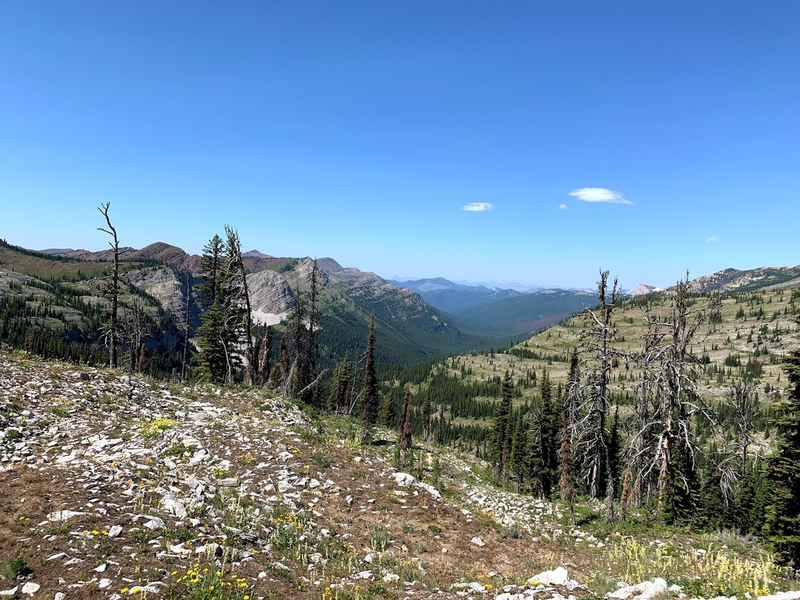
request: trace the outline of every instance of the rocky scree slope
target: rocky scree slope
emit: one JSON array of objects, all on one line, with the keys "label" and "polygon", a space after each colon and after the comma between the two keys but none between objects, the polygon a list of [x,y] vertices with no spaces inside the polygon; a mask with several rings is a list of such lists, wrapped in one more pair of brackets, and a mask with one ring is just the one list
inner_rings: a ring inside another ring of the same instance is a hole
[{"label": "rocky scree slope", "polygon": [[[503,540],[490,513],[495,512],[517,528],[511,505],[489,488],[471,488],[459,505],[444,500],[436,489],[392,468],[387,461],[351,440],[357,436],[345,422],[327,437],[294,404],[247,389],[236,393],[207,387],[173,387],[115,372],[0,354],[0,562],[26,566],[0,580],[0,595],[60,598],[119,598],[134,594],[178,597],[187,592],[187,575],[209,567],[220,582],[231,582],[249,597],[367,597],[381,592],[389,597],[460,597],[494,590],[545,599],[579,592],[580,586],[560,571],[550,583],[527,584],[535,559],[546,549],[529,537]],[[525,518],[532,524],[552,517],[552,505],[526,506]],[[454,461],[449,470],[470,468]]]},{"label": "rocky scree slope", "polygon": [[[487,596],[505,600],[528,598],[555,599],[597,596],[588,586],[597,564],[626,563],[624,555],[608,553],[624,538],[613,535],[599,539],[586,531],[561,525],[566,521],[558,506],[485,486],[472,473],[475,466],[452,454],[441,454],[444,466],[438,489],[390,466],[390,431],[368,446],[361,438],[362,430],[346,417],[311,421],[294,403],[258,390],[169,385],[107,370],[50,362],[0,351],[0,566],[0,597],[68,598],[181,597],[212,585],[227,598],[447,598]],[[614,591],[614,598],[646,597],[680,592],[659,579]],[[427,448],[417,446],[418,456],[427,457]]]}]

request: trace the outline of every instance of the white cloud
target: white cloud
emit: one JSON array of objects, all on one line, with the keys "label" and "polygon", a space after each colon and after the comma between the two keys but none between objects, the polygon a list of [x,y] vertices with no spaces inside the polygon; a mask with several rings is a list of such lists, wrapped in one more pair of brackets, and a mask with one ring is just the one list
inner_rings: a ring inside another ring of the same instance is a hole
[{"label": "white cloud", "polygon": [[563,204],[560,204],[558,208],[562,210],[566,210],[568,207],[567,205],[562,203]]},{"label": "white cloud", "polygon": [[481,212],[490,210],[495,207],[490,203],[482,202],[475,202],[463,206],[462,209],[463,210],[471,212]]},{"label": "white cloud", "polygon": [[718,236],[712,236],[706,239],[707,244],[708,243],[712,243],[719,242],[721,238]]},{"label": "white cloud", "polygon": [[632,205],[633,203],[622,196],[619,192],[604,188],[580,188],[572,191],[568,194],[583,201],[589,202],[612,203]]}]

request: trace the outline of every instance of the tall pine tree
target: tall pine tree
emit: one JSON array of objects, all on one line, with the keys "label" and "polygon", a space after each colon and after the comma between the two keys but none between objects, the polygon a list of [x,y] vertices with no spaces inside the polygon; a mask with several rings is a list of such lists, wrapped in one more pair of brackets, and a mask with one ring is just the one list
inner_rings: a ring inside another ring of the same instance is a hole
[{"label": "tall pine tree", "polygon": [[374,424],[377,419],[380,406],[378,394],[378,381],[376,372],[374,355],[375,347],[375,312],[371,313],[367,345],[365,353],[365,363],[364,382],[362,419],[369,424]]},{"label": "tall pine tree", "polygon": [[506,371],[502,386],[502,398],[495,408],[494,421],[494,427],[490,442],[490,456],[495,474],[501,478],[503,485],[507,486],[509,461],[511,450],[514,425],[512,421],[512,408],[513,386],[510,372]]}]

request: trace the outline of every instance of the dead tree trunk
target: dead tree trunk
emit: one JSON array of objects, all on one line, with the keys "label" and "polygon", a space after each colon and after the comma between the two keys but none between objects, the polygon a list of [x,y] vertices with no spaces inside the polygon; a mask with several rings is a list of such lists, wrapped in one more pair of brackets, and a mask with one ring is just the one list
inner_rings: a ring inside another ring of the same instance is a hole
[{"label": "dead tree trunk", "polygon": [[97,229],[111,236],[113,241],[109,243],[113,251],[113,268],[111,281],[106,288],[106,293],[110,295],[111,299],[111,312],[108,327],[109,364],[111,368],[116,368],[118,361],[119,330],[118,313],[119,289],[119,242],[116,230],[111,223],[109,214],[110,202],[101,205],[98,209],[105,218],[108,229],[100,227]]}]

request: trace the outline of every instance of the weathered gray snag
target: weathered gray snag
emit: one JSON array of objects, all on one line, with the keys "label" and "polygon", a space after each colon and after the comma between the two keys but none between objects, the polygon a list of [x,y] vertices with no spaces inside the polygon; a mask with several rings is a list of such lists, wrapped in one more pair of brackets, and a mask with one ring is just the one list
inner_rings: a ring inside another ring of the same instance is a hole
[{"label": "weathered gray snag", "polygon": [[119,330],[118,313],[119,289],[119,242],[116,230],[111,223],[109,214],[110,202],[101,205],[98,209],[105,218],[108,229],[98,227],[97,229],[111,236],[113,241],[109,243],[114,253],[114,258],[112,276],[111,280],[105,289],[105,293],[110,295],[111,299],[111,313],[109,322],[107,325],[107,342],[109,349],[109,363],[111,368],[116,368],[118,361]]},{"label": "weathered gray snag", "polygon": [[618,279],[614,280],[610,296],[608,296],[608,279],[609,271],[600,271],[600,279],[598,283],[598,298],[599,306],[594,310],[587,308],[583,310],[592,327],[584,334],[587,339],[588,354],[594,358],[595,366],[585,379],[587,388],[583,395],[585,400],[582,412],[584,416],[578,426],[581,433],[581,444],[584,456],[583,475],[587,483],[590,497],[595,499],[600,497],[602,483],[605,482],[605,499],[607,507],[607,517],[609,521],[614,521],[614,484],[606,428],[606,421],[609,409],[608,384],[614,357],[619,354],[611,347],[615,336],[615,329],[611,322],[612,312],[619,298]]},{"label": "weathered gray snag", "polygon": [[695,415],[714,423],[715,419],[710,407],[703,401],[698,386],[697,359],[692,352],[692,345],[696,336],[720,305],[719,297],[713,297],[706,305],[694,306],[689,296],[689,280],[687,276],[675,285],[673,312],[666,321],[650,315],[642,361],[642,382],[639,388],[636,408],[638,430],[628,446],[628,470],[631,474],[639,501],[646,501],[655,494],[658,512],[671,521],[680,507],[682,499],[689,491],[689,481],[695,468],[696,445],[691,423]]}]

